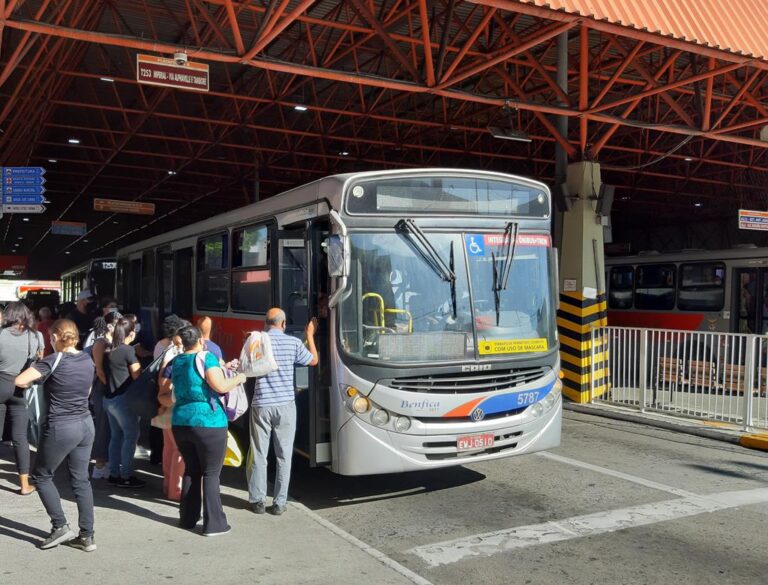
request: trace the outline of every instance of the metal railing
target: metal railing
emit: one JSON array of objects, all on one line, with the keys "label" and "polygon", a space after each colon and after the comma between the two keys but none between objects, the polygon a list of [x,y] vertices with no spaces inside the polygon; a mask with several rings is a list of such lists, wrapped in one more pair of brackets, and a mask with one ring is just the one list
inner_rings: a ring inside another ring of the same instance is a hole
[{"label": "metal railing", "polygon": [[591,336],[591,363],[595,365],[608,352],[604,368],[599,372],[591,371],[591,401],[615,404],[710,421],[737,424],[745,430],[768,428],[768,337],[753,335],[616,327],[593,329]]}]

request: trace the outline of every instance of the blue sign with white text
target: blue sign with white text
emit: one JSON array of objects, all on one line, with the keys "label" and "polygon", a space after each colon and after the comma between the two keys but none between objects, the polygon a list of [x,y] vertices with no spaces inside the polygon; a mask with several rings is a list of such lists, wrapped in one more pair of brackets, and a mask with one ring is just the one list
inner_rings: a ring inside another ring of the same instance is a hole
[{"label": "blue sign with white text", "polygon": [[4,198],[5,204],[43,204],[45,200],[44,196],[40,195],[12,195],[6,194]]},{"label": "blue sign with white text", "polygon": [[45,199],[43,195],[46,191],[43,185],[47,182],[44,177],[46,170],[41,167],[0,167],[0,205],[12,205],[25,204],[38,205],[44,203]]}]

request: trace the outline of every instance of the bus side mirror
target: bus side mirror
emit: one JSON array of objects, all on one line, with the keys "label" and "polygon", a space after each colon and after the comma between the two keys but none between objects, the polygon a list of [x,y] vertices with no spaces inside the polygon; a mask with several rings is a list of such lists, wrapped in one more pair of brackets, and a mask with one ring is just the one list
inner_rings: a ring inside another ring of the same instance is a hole
[{"label": "bus side mirror", "polygon": [[328,237],[327,242],[328,264],[328,269],[330,277],[345,277],[349,275],[350,269],[350,261],[349,240],[348,236],[333,234]]}]

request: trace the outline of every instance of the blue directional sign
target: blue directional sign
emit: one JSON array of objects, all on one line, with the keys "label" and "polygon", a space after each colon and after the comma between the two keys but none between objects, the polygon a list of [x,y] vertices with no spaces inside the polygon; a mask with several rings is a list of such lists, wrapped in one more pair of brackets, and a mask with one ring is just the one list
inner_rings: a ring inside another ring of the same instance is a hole
[{"label": "blue directional sign", "polygon": [[16,186],[30,186],[43,185],[47,182],[44,176],[29,176],[25,177],[3,177],[3,184],[7,186],[11,185]]},{"label": "blue directional sign", "polygon": [[33,205],[38,206],[45,202],[44,194],[46,190],[44,186],[46,181],[44,177],[46,170],[41,167],[1,167],[0,172],[0,202],[3,206],[10,205]]},{"label": "blue directional sign", "polygon": [[12,178],[19,177],[42,177],[46,171],[43,167],[2,167],[2,173],[3,179],[8,177]]},{"label": "blue directional sign", "polygon": [[42,195],[12,195],[6,194],[4,198],[5,204],[30,204],[34,205],[39,204],[43,204],[45,201],[45,197]]},{"label": "blue directional sign", "polygon": [[46,191],[45,187],[41,185],[28,186],[8,185],[4,185],[2,188],[6,198],[10,196],[33,195],[41,197]]}]

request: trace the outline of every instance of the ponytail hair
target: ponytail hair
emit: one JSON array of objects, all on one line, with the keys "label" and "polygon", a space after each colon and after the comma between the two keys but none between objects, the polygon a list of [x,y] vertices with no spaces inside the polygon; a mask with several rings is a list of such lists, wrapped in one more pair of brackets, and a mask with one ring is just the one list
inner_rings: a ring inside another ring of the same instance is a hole
[{"label": "ponytail hair", "polygon": [[51,335],[55,334],[57,336],[56,347],[57,351],[64,350],[76,346],[79,341],[79,332],[75,323],[68,319],[59,319],[53,323],[49,331]]},{"label": "ponytail hair", "polygon": [[134,331],[135,326],[132,320],[124,318],[119,318],[114,326],[112,345],[112,349],[114,349],[126,342],[126,340]]}]

